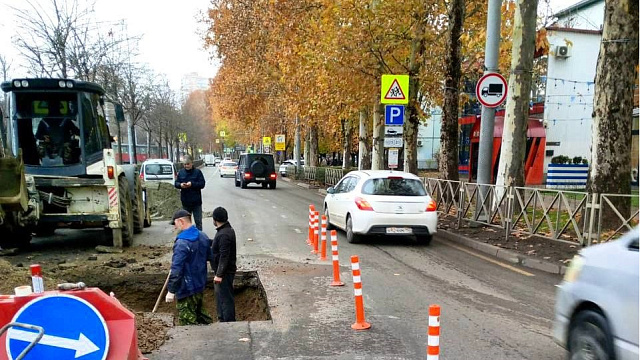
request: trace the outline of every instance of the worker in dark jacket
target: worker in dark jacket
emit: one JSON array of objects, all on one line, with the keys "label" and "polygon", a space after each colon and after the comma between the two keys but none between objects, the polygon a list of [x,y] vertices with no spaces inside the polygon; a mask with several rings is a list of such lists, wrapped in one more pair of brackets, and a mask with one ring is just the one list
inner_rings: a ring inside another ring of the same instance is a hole
[{"label": "worker in dark jacket", "polygon": [[171,270],[167,287],[168,291],[165,299],[168,303],[173,302],[176,297],[179,316],[179,325],[212,324],[212,319],[203,306],[203,295],[207,278],[207,262],[212,260],[210,240],[205,234],[192,225],[190,213],[185,210],[179,210],[174,214],[173,219],[174,226],[179,232],[174,244]]},{"label": "worker in dark jacket", "polygon": [[235,307],[233,289],[233,282],[237,268],[236,267],[236,239],[235,232],[229,223],[227,211],[221,207],[217,207],[213,212],[213,219],[217,232],[212,244],[212,251],[213,255],[212,268],[215,273],[214,282],[214,287],[217,306],[217,310],[219,322],[226,322],[235,321]]},{"label": "worker in dark jacket", "polygon": [[202,200],[201,191],[205,186],[205,180],[202,172],[198,169],[193,167],[193,159],[188,155],[184,157],[184,168],[179,171],[174,187],[181,189],[181,200],[183,208],[193,215],[196,226],[198,230],[202,231]]}]

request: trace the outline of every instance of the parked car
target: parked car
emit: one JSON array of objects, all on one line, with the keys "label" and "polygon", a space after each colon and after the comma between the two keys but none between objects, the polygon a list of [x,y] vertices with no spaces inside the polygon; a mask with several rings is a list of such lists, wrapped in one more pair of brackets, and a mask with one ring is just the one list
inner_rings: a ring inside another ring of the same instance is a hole
[{"label": "parked car", "polygon": [[215,156],[212,154],[205,154],[204,157],[204,163],[205,167],[208,166],[214,166],[216,165],[215,160]]},{"label": "parked car", "polygon": [[231,176],[235,176],[236,170],[238,169],[238,165],[236,162],[230,161],[224,161],[220,163],[219,168],[220,177]]},{"label": "parked car", "polygon": [[366,235],[404,236],[411,235],[415,236],[418,242],[426,245],[430,243],[432,236],[437,230],[437,219],[436,204],[426,192],[423,182],[414,174],[396,171],[353,171],[344,176],[334,187],[330,187],[324,200],[324,213],[327,217],[330,226],[344,229],[350,243],[359,242]]},{"label": "parked car", "polygon": [[637,360],[639,356],[639,255],[638,247],[639,229],[635,228],[620,239],[603,244],[588,247],[580,251],[571,262],[565,274],[564,280],[557,288],[553,334],[555,341],[569,351],[571,360],[583,359],[606,360]]},{"label": "parked car", "polygon": [[215,157],[214,162],[214,166],[218,166],[222,160],[221,158],[217,157]]},{"label": "parked car", "polygon": [[140,177],[143,181],[160,181],[169,183],[174,184],[177,177],[177,172],[175,166],[171,161],[164,159],[148,159],[141,164]]},{"label": "parked car", "polygon": [[[289,160],[285,160],[282,164],[280,164],[278,172],[279,172],[281,176],[286,176],[286,171],[287,167],[292,166],[296,166],[296,161],[293,159]],[[301,165],[304,165],[304,160],[301,160]]]},{"label": "parked car", "polygon": [[271,189],[275,189],[277,175],[275,169],[275,162],[272,154],[259,154],[253,153],[251,154],[241,154],[238,163],[238,168],[235,174],[235,186],[239,186],[242,188],[247,188],[247,185],[251,183],[261,184],[263,188],[269,187]]}]

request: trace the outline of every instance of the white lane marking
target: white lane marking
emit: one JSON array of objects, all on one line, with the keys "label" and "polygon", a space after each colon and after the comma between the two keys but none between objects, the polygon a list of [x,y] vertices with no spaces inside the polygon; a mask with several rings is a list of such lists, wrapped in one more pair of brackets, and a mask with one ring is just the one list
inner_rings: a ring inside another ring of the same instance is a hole
[{"label": "white lane marking", "polygon": [[294,231],[295,232],[298,234],[302,234],[302,231],[299,229],[295,228]]},{"label": "white lane marking", "polygon": [[287,217],[287,216],[283,214],[280,216],[284,219],[288,218]]},{"label": "white lane marking", "polygon": [[273,205],[272,206],[273,209],[277,209],[277,206]]}]

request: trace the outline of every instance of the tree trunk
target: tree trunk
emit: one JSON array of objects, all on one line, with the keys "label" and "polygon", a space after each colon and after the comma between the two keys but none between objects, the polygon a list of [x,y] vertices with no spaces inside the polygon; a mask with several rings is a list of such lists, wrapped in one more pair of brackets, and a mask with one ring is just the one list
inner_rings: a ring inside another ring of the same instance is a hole
[{"label": "tree trunk", "polygon": [[359,115],[359,134],[358,141],[359,139],[358,168],[360,170],[364,170],[371,169],[371,159],[370,155],[368,142],[367,119],[367,113],[366,109],[361,109]]},{"label": "tree trunk", "polygon": [[162,139],[162,135],[161,131],[159,131],[158,138],[158,143],[157,141],[159,153],[159,158],[161,159],[163,158],[163,154]]},{"label": "tree trunk", "polygon": [[518,0],[516,4],[512,40],[511,74],[509,78],[509,93],[506,106],[499,166],[496,184],[510,186],[525,186],[525,172],[524,165],[526,149],[529,108],[532,76],[533,60],[535,48],[537,12],[538,0]]},{"label": "tree trunk", "polygon": [[442,121],[439,166],[440,178],[455,181],[459,180],[458,164],[459,152],[459,132],[458,127],[459,105],[459,90],[461,74],[461,69],[460,38],[464,21],[465,0],[452,0],[449,11],[449,25],[447,51],[445,62],[446,66],[445,73],[445,89]]},{"label": "tree trunk", "polygon": [[342,169],[351,168],[351,155],[350,157],[351,146],[352,128],[350,120],[343,119],[341,120],[343,140],[342,142],[343,148],[342,147],[343,158]]},{"label": "tree trunk", "polygon": [[137,164],[137,138],[136,134],[135,125],[132,124],[130,127],[130,131],[131,137],[130,141],[132,145],[132,150],[130,156],[130,163],[133,164]]},{"label": "tree trunk", "polygon": [[305,166],[311,166],[310,161],[310,131],[309,129],[305,135],[304,146],[304,162]]},{"label": "tree trunk", "polygon": [[408,113],[407,120],[404,125],[404,154],[403,171],[417,174],[418,170],[417,151],[417,143],[418,131],[420,123],[419,115],[421,106],[418,100],[418,91],[420,87],[419,77],[422,61],[422,57],[425,50],[425,37],[424,35],[426,18],[420,14],[415,14],[418,19],[412,42],[409,64],[409,103],[407,109]]},{"label": "tree trunk", "polygon": [[[603,32],[596,72],[592,132],[592,150],[590,172],[588,185],[591,192],[599,193],[630,194],[632,125],[634,70],[638,63],[638,35],[639,5],[637,0],[606,0]],[[614,204],[623,216],[630,216],[630,198],[614,199]],[[612,211],[603,213],[603,223],[610,223],[607,219],[613,219],[610,225],[621,224]]]},{"label": "tree trunk", "polygon": [[381,170],[385,168],[384,163],[384,148],[383,144],[384,140],[384,108],[382,104],[378,103],[378,99],[376,97],[376,103],[373,108],[373,126],[372,149],[372,159],[371,170]]},{"label": "tree trunk", "polygon": [[309,162],[309,166],[315,167],[318,166],[318,133],[317,124],[316,126],[315,124],[311,126],[310,131],[310,145]]}]

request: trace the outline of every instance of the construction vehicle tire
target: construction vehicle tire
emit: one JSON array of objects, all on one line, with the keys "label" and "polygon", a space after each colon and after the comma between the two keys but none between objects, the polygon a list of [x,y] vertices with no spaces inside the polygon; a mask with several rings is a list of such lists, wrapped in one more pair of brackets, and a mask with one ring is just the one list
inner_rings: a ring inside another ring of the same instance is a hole
[{"label": "construction vehicle tire", "polygon": [[120,201],[119,208],[122,221],[122,227],[121,229],[123,246],[127,247],[131,245],[133,240],[134,220],[131,197],[129,191],[129,186],[127,178],[125,176],[121,176],[118,180]]},{"label": "construction vehicle tire", "polygon": [[145,212],[145,208],[142,197],[142,188],[138,177],[134,177],[134,190],[132,203],[133,217],[133,231],[136,235],[142,232],[144,227]]}]

